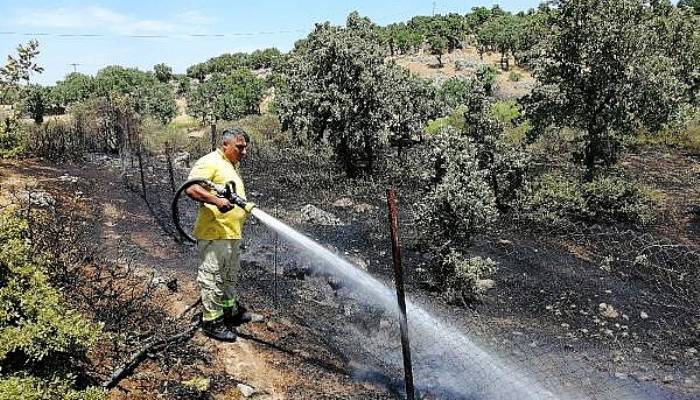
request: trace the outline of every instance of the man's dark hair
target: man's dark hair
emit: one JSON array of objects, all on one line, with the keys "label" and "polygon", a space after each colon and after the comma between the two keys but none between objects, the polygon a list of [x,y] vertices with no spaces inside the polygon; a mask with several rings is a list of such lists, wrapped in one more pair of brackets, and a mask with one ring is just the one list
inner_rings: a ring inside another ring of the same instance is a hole
[{"label": "man's dark hair", "polygon": [[243,137],[247,144],[250,142],[250,137],[242,128],[238,127],[234,127],[224,130],[221,135],[220,145],[227,143],[231,140],[235,140],[238,137]]}]

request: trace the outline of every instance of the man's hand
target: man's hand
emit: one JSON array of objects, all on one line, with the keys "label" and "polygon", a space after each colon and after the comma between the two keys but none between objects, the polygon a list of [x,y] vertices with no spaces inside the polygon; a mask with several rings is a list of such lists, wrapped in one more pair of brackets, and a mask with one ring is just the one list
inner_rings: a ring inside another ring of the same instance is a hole
[{"label": "man's hand", "polygon": [[234,205],[227,199],[218,197],[215,197],[214,205],[216,206],[221,213],[225,213],[233,209]]}]

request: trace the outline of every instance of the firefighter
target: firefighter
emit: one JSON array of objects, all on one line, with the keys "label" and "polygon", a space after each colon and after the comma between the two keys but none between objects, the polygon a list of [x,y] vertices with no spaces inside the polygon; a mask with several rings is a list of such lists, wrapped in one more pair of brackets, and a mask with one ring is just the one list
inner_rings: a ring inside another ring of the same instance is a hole
[{"label": "firefighter", "polygon": [[[197,280],[203,305],[202,324],[203,332],[208,336],[218,340],[231,342],[237,339],[235,326],[247,322],[262,320],[261,316],[247,311],[240,302],[236,292],[237,277],[240,270],[240,250],[243,228],[248,213],[225,198],[219,197],[203,187],[196,184],[187,188],[186,193],[189,197],[201,203],[194,229],[199,262]],[[223,131],[218,148],[198,160],[194,165],[189,175],[189,179],[207,179],[217,184],[224,184],[231,181],[235,182],[235,192],[241,199],[246,199],[245,188],[239,170],[240,162],[245,158],[250,140],[248,134],[240,128],[234,128]]]}]

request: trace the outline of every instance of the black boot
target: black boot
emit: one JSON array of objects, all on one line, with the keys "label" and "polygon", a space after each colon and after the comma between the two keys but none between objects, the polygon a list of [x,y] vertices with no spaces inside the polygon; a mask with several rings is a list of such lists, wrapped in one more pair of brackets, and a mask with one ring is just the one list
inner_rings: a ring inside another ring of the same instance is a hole
[{"label": "black boot", "polygon": [[250,312],[246,309],[246,307],[239,303],[237,308],[232,307],[224,308],[224,316],[227,326],[238,326],[245,323],[254,322],[259,322],[264,320],[264,317],[258,314]]},{"label": "black boot", "polygon": [[204,333],[208,336],[217,340],[228,342],[232,342],[236,341],[237,337],[235,330],[228,327],[225,325],[223,317],[210,321],[203,321],[202,325],[202,329]]}]

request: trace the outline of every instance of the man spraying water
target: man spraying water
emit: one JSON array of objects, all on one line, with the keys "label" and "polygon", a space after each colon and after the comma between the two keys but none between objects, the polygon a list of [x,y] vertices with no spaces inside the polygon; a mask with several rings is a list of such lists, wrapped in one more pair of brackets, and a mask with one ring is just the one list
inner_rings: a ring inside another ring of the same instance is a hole
[{"label": "man spraying water", "polygon": [[[243,203],[246,197],[244,185],[239,172],[240,162],[246,157],[248,144],[250,140],[248,134],[240,128],[233,128],[223,132],[217,149],[199,159],[190,172],[188,182],[203,181],[188,186],[184,192],[191,198],[201,203],[194,228],[199,264],[197,279],[200,289],[203,307],[202,322],[202,329],[207,336],[223,341],[235,341],[237,337],[235,325],[262,320],[262,316],[245,311],[236,293],[235,288],[240,267],[240,246],[244,224],[252,207],[252,203]],[[228,196],[217,195],[209,190],[208,185],[213,185],[231,192]]]}]

